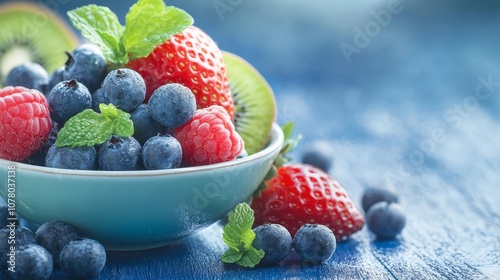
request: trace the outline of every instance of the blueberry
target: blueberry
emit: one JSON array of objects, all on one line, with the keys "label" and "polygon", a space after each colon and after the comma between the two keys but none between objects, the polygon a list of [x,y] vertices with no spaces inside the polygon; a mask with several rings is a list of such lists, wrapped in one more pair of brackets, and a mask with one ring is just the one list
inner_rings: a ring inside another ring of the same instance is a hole
[{"label": "blueberry", "polygon": [[72,54],[66,53],[68,58],[65,64],[65,70],[63,76],[64,80],[76,79],[86,86],[92,93],[99,88],[107,73],[107,63],[100,49],[92,44],[82,44],[74,50]]},{"label": "blueberry", "polygon": [[365,190],[362,197],[362,207],[366,214],[367,211],[368,213],[369,208],[376,203],[381,201],[392,202],[397,203],[399,199],[398,200],[398,196],[394,193],[388,190],[380,188],[376,188],[372,187]]},{"label": "blueberry", "polygon": [[27,62],[13,68],[8,74],[4,83],[4,86],[22,86],[31,89],[36,89],[41,92],[44,92],[46,87],[49,82],[49,76],[47,72],[43,67],[38,64],[31,62]]},{"label": "blueberry", "polygon": [[97,157],[99,169],[111,171],[128,170],[135,170],[139,169],[141,161],[141,146],[135,138],[131,137],[123,137],[111,136],[100,148]]},{"label": "blueberry", "polygon": [[336,239],[332,231],[327,226],[316,224],[304,224],[296,233],[293,240],[293,247],[298,256],[306,262],[315,263],[315,264],[325,262],[332,256],[336,248]]},{"label": "blueberry", "polygon": [[392,239],[396,237],[403,229],[406,223],[406,218],[403,210],[398,204],[384,201],[377,203],[370,207],[366,215],[366,220],[367,226],[369,230],[376,234],[379,239]]},{"label": "blueberry", "polygon": [[13,266],[16,262],[15,251],[13,254],[11,251],[11,246],[17,247],[23,245],[31,244],[35,243],[35,236],[33,232],[29,229],[22,226],[18,226],[10,225],[5,227],[0,230],[0,268],[4,268],[9,265]]},{"label": "blueberry", "polygon": [[266,224],[259,226],[253,230],[256,236],[253,242],[253,246],[257,249],[262,249],[266,253],[261,261],[262,264],[272,264],[277,263],[281,261],[287,257],[290,252],[292,248],[292,239],[290,234],[286,228],[278,224]]},{"label": "blueberry", "polygon": [[104,96],[104,92],[102,89],[98,89],[93,93],[92,94],[92,109],[97,112],[100,113],[100,109],[99,106],[101,103],[104,104],[109,104],[108,100],[107,102]]},{"label": "blueberry", "polygon": [[162,133],[167,129],[157,122],[151,117],[149,113],[147,104],[141,104],[138,108],[130,113],[130,118],[133,122],[134,126],[134,133],[133,137],[137,139],[142,146],[150,138]]},{"label": "blueberry", "polygon": [[68,147],[59,147],[54,143],[48,151],[47,155],[45,159],[45,166],[55,168],[71,169],[84,170],[95,170],[97,167],[97,154],[95,148],[92,146],[84,146],[72,148]]},{"label": "blueberry", "polygon": [[52,257],[48,251],[43,247],[37,244],[29,244],[16,247],[16,257],[14,271],[9,270],[9,273],[12,279],[27,280],[42,280],[47,279],[51,276],[53,268],[53,261]]},{"label": "blueberry", "polygon": [[110,72],[105,78],[101,87],[104,92],[104,98],[107,103],[112,103],[118,108],[126,112],[131,112],[144,102],[146,93],[146,86],[142,76],[134,70],[125,68],[121,68]]},{"label": "blueberry", "polygon": [[148,102],[149,107],[149,111],[153,119],[165,127],[173,128],[178,127],[188,122],[193,117],[196,110],[196,101],[194,95],[190,89],[180,84],[170,83],[157,88],[152,95]]},{"label": "blueberry", "polygon": [[49,149],[55,142],[57,138],[57,135],[59,131],[59,126],[56,122],[52,122],[52,128],[51,130],[48,138],[45,142],[41,149],[34,154],[28,159],[27,158],[27,163],[42,166],[46,165],[45,164],[45,159]]},{"label": "blueberry", "polygon": [[51,254],[55,264],[59,264],[59,255],[63,247],[67,245],[70,241],[79,238],[77,231],[74,227],[64,222],[60,221],[53,221],[44,223],[39,227],[35,233],[35,239],[37,243],[47,249]]},{"label": "blueberry", "polygon": [[142,154],[143,160],[143,164],[145,168],[150,170],[161,169],[168,169],[180,167],[182,159],[182,150],[180,144],[177,139],[168,134],[164,135],[160,135],[152,137],[144,143]]},{"label": "blueberry", "polygon": [[328,172],[332,166],[333,158],[333,150],[331,146],[328,142],[324,141],[320,141],[319,140],[310,144],[307,149],[303,152],[302,157],[302,162],[316,167],[323,170],[323,171]]},{"label": "blueberry", "polygon": [[60,257],[60,263],[62,268],[70,278],[84,279],[93,278],[99,274],[105,266],[106,260],[106,252],[104,247],[98,242],[94,240],[86,238],[78,239],[71,241],[61,250]]},{"label": "blueberry", "polygon": [[75,115],[86,109],[90,109],[92,106],[92,98],[90,92],[85,86],[74,79],[57,83],[47,96],[47,100],[51,111],[51,116],[52,120],[62,125],[69,119]]},{"label": "blueberry", "polygon": [[45,95],[47,95],[51,90],[54,86],[60,82],[64,81],[64,77],[63,76],[65,68],[66,67],[62,66],[54,71],[51,75],[47,86],[45,89]]}]

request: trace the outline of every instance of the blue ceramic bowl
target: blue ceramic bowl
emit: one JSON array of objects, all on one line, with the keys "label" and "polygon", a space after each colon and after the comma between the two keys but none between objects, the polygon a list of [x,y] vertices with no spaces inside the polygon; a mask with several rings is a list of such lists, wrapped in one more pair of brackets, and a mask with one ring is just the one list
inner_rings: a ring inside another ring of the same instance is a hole
[{"label": "blue ceramic bowl", "polygon": [[[100,241],[109,250],[139,250],[159,247],[204,228],[216,222],[239,203],[243,201],[255,191],[276,158],[283,143],[283,134],[278,125],[274,124],[269,144],[261,151],[247,157],[229,162],[197,167],[150,171],[87,171],[59,169],[42,167],[7,161],[0,158],[0,194],[7,202],[8,194],[15,194],[15,208],[18,213],[32,223],[39,224],[53,220],[60,220],[68,223],[81,230],[82,235]],[[16,166],[11,173],[15,188],[9,190],[7,176],[12,165]]]}]

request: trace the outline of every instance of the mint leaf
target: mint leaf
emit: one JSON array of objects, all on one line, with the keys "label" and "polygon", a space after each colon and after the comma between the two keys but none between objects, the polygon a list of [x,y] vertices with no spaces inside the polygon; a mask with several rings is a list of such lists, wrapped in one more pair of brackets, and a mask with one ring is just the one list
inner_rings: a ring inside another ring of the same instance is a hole
[{"label": "mint leaf", "polygon": [[114,125],[113,130],[115,135],[124,136],[122,135],[127,135],[132,136],[134,132],[134,127],[133,122],[130,118],[130,114],[123,111],[119,110],[117,119],[113,122]]},{"label": "mint leaf", "polygon": [[245,251],[242,256],[236,263],[242,266],[246,267],[250,267],[252,268],[259,263],[262,258],[263,258],[265,254],[263,250],[256,250],[255,248],[251,248],[251,249]]},{"label": "mint leaf", "polygon": [[255,235],[251,229],[254,221],[253,210],[245,203],[239,203],[229,217],[229,222],[224,228],[223,235],[223,239],[229,247],[238,248],[242,242],[246,245],[249,241],[252,242]]},{"label": "mint leaf", "polygon": [[120,23],[116,14],[106,7],[90,4],[92,5],[83,6],[67,12],[67,14],[74,27],[80,30],[82,34],[82,36],[99,47],[107,61],[114,64],[121,64],[126,63],[128,58],[122,43],[122,37],[125,29]]},{"label": "mint leaf", "polygon": [[194,22],[193,18],[183,10],[170,6],[166,6],[162,0],[140,0],[131,7],[126,17],[126,27],[123,36],[123,43],[126,51],[129,55],[130,59],[140,58],[149,55],[156,46],[166,41],[173,35],[179,33]]},{"label": "mint leaf", "polygon": [[106,104],[102,103],[100,104],[99,105],[99,109],[101,113],[106,119],[111,120],[117,119],[119,115],[118,110],[113,104]]},{"label": "mint leaf", "polygon": [[67,14],[75,28],[80,30],[83,37],[100,48],[111,69],[116,69],[128,63],[130,59],[135,59],[149,55],[154,48],[169,39],[173,34],[178,34],[194,22],[193,18],[189,14],[182,10],[171,6],[166,6],[162,0],[139,0],[130,9],[125,19],[126,23],[125,27],[121,25],[116,14],[106,7],[93,4],[84,6],[70,11]]},{"label": "mint leaf", "polygon": [[102,103],[98,105],[102,115],[107,119],[111,121],[113,125],[112,130],[114,135],[120,136],[129,135],[129,136],[133,135],[134,131],[133,123],[130,119],[130,114],[119,109],[112,104],[107,105]]},{"label": "mint leaf", "polygon": [[102,113],[100,114],[91,109],[87,109],[74,116],[68,120],[58,134],[56,145],[59,147],[63,147],[67,146],[71,147],[88,146],[104,143],[110,136],[115,135],[121,137],[129,137],[133,135],[134,131],[133,125],[129,114],[118,109],[112,104],[106,105],[101,103],[99,107]]},{"label": "mint leaf", "polygon": [[235,263],[247,267],[253,267],[258,264],[264,255],[264,251],[258,250],[252,246],[252,244],[255,238],[255,234],[252,229],[252,227],[254,220],[254,213],[247,203],[239,203],[230,215],[228,224],[223,228],[223,241],[230,247],[223,255],[221,259],[223,262],[230,263]]},{"label": "mint leaf", "polygon": [[86,109],[68,120],[58,134],[56,145],[60,147],[68,146],[72,147],[85,146],[91,146],[106,141],[108,136],[105,132],[110,128],[110,125],[103,116],[90,109]]},{"label": "mint leaf", "polygon": [[230,248],[222,255],[221,260],[226,263],[235,263],[241,259],[243,255],[243,253],[238,250],[231,248]]}]

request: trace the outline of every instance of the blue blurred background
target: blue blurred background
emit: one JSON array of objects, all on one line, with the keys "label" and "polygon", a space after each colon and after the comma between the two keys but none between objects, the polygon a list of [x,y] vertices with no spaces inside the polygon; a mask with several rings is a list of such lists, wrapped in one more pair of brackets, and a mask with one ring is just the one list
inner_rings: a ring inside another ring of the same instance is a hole
[{"label": "blue blurred background", "polygon": [[[303,135],[303,141],[295,153],[296,157],[314,140],[325,140],[333,146],[336,156],[331,173],[340,180],[354,197],[360,197],[363,187],[381,183],[412,198],[413,205],[404,205],[417,213],[421,207],[446,209],[448,203],[466,204],[472,200],[476,211],[492,215],[498,223],[500,196],[498,174],[500,167],[500,35],[500,1],[362,0],[354,1],[332,0],[301,1],[295,0],[272,0],[264,1],[230,0],[192,1],[170,0],[168,4],[183,8],[194,17],[196,25],[203,29],[224,49],[244,57],[262,72],[274,89],[278,103],[278,122],[293,120],[296,124],[296,131]],[[60,13],[93,1],[52,0],[35,2],[46,3]],[[130,4],[135,1],[100,1],[118,13],[122,22]],[[480,259],[495,264],[498,260],[485,260],[480,251],[470,250],[479,254],[467,256],[472,265]],[[446,199],[433,197],[432,193],[444,190],[450,196]],[[465,211],[456,217],[464,220],[475,219]],[[440,217],[427,217],[430,222],[436,220]],[[487,275],[488,266],[483,266]],[[462,221],[449,221],[458,224]]]}]

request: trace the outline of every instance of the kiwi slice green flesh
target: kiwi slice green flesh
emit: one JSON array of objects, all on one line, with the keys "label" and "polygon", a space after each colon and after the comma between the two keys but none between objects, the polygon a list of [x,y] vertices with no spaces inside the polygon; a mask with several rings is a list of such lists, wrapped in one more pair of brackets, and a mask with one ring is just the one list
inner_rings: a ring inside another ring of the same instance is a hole
[{"label": "kiwi slice green flesh", "polygon": [[31,61],[41,65],[50,73],[59,67],[62,66],[67,58],[65,52],[73,50],[80,42],[75,32],[57,15],[48,9],[41,5],[23,2],[24,3],[10,3],[0,5],[0,24],[1,28],[0,39],[0,87],[11,69],[27,61]]},{"label": "kiwi slice green flesh", "polygon": [[274,94],[271,88],[265,79],[255,68],[242,58],[228,52],[223,51],[224,60],[226,66],[229,84],[234,103],[235,111],[234,123],[236,130],[244,140],[246,150],[249,155],[253,154],[261,150],[266,144],[269,138],[273,123],[276,119],[276,104]]}]

